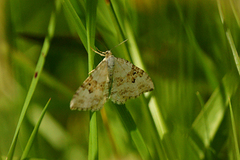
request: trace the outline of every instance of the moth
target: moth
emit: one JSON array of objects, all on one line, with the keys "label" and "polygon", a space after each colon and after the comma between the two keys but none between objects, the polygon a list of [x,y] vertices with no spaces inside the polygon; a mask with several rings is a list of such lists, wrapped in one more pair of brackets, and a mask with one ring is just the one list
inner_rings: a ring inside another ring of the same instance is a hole
[{"label": "moth", "polygon": [[78,89],[72,99],[70,103],[70,109],[75,110],[77,109],[86,111],[87,110],[95,111],[99,110],[104,106],[105,102],[109,99],[113,102],[119,104],[124,104],[127,100],[131,98],[135,98],[139,96],[145,92],[152,91],[154,88],[153,82],[146,72],[126,60],[121,58],[117,58],[113,56],[111,50],[103,52],[99,53],[101,52],[93,51],[98,54],[105,57],[98,65],[96,68],[89,73],[89,76]]}]

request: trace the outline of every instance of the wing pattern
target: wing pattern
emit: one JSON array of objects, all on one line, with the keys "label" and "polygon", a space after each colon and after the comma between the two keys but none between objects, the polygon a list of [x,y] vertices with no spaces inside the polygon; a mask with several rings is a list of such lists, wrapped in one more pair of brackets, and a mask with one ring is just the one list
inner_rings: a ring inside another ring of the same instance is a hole
[{"label": "wing pattern", "polygon": [[152,81],[148,74],[141,69],[124,59],[115,57],[115,65],[113,73],[113,79],[110,98],[114,103],[122,104],[125,103],[128,99],[137,97],[144,92],[150,91],[154,89],[154,86]]},{"label": "wing pattern", "polygon": [[108,70],[106,58],[96,67],[96,69],[90,72],[90,76],[86,79],[76,92],[72,99],[70,103],[70,107],[73,111],[75,109],[82,110],[90,110],[95,111],[101,109],[108,98],[109,86]]}]

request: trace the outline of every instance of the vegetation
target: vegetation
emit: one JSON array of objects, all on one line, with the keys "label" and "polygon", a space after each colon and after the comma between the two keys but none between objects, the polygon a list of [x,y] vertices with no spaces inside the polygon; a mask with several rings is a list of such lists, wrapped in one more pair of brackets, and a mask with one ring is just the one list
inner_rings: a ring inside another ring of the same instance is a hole
[{"label": "vegetation", "polygon": [[[103,0],[58,0],[52,1],[13,0],[9,1],[1,1],[0,6],[0,109],[0,158],[5,159],[61,159],[145,159],[180,159],[184,160],[203,159],[240,159],[239,148],[240,130],[238,126],[240,119],[239,79],[240,69],[240,61],[238,56],[240,31],[240,9],[237,1],[231,0],[201,0],[191,1],[169,0],[162,1],[154,0],[117,0],[113,1]],[[112,48],[126,39],[129,41],[111,50],[114,55],[130,61],[147,72],[154,82],[155,88],[152,92],[128,101],[125,105],[118,105],[108,101],[100,112],[78,111],[70,111],[69,103],[75,91],[87,77],[89,72],[104,58],[94,53],[91,49],[96,47],[102,51]]]}]

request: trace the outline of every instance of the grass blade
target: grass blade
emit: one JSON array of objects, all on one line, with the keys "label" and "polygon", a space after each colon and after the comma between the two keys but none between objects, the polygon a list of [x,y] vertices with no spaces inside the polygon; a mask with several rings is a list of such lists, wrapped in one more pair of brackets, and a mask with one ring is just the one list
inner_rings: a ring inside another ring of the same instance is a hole
[{"label": "grass blade", "polygon": [[38,130],[42,121],[43,118],[45,114],[49,104],[51,100],[51,98],[50,98],[44,108],[38,122],[35,126],[33,131],[31,135],[25,148],[21,157],[21,160],[22,160],[26,159],[29,152],[32,146],[34,140],[38,132]]},{"label": "grass blade", "polygon": [[[196,94],[200,103],[201,107],[203,111],[203,115],[205,126],[205,132],[203,132],[207,134],[205,136],[207,140],[208,141],[210,142],[209,133],[210,129],[208,128],[207,121],[207,112],[203,110],[207,109],[205,108],[204,107],[204,101],[202,97],[198,91]],[[208,152],[206,152],[206,155],[207,159],[212,159],[212,157],[210,153]],[[199,153],[201,152],[200,150]]]},{"label": "grass blade", "polygon": [[97,8],[98,0],[90,0],[86,2],[87,9],[86,12],[86,22],[87,40],[87,49],[88,53],[89,71],[93,70],[94,60],[94,53],[91,48],[93,48],[95,40],[96,22],[96,12]]},{"label": "grass blade", "polygon": [[[93,69],[94,61],[94,54],[91,48],[94,46],[95,39],[96,21],[96,15],[98,0],[89,0],[87,1],[86,2],[86,22],[87,38],[87,42],[88,60],[88,64],[89,72]],[[98,133],[97,116],[98,112],[90,112],[90,119],[89,138],[89,145],[88,160],[93,160],[98,159]]]},{"label": "grass blade", "polygon": [[231,102],[229,98],[229,104],[230,114],[232,127],[233,137],[236,155],[235,155],[237,160],[240,160],[239,148],[238,143],[237,132],[235,124],[233,112]]},{"label": "grass blade", "polygon": [[[233,39],[230,31],[226,25],[225,19],[224,16],[222,9],[222,4],[221,6],[220,0],[217,0],[218,7],[219,13],[223,26],[225,30],[225,33],[227,37],[230,47],[231,47],[234,59],[239,75],[240,75],[240,61],[237,51],[236,47],[235,47]],[[233,7],[232,4],[231,2],[231,6]],[[234,8],[233,11],[235,12]],[[237,16],[236,19],[238,20]],[[236,14],[235,15],[236,17]]]},{"label": "grass blade", "polygon": [[68,0],[63,0],[62,3],[63,1],[63,6],[66,14],[67,20],[68,18],[71,22],[71,24],[69,24],[69,26],[73,25],[76,30],[79,37],[80,37],[81,41],[86,49],[87,49],[87,41],[86,28],[84,26],[82,21],[77,14],[70,1]]},{"label": "grass blade", "polygon": [[17,138],[19,133],[20,127],[24,118],[29,105],[30,101],[32,97],[36,87],[41,73],[45,62],[45,59],[48,53],[50,47],[50,43],[54,35],[55,28],[56,22],[56,16],[60,9],[61,4],[59,0],[57,0],[55,5],[56,7],[54,11],[53,11],[51,15],[49,24],[48,28],[48,32],[45,38],[38,62],[35,70],[33,78],[24,103],[19,119],[15,132],[10,148],[8,154],[7,159],[12,160],[15,148],[17,142]]},{"label": "grass blade", "polygon": [[230,4],[234,15],[238,25],[240,28],[240,18],[238,14],[239,5],[238,5],[236,0],[235,2],[232,0],[230,0]]},{"label": "grass blade", "polygon": [[[195,120],[192,125],[193,130],[197,133],[199,137],[202,141],[205,147],[209,146],[210,142],[214,137],[221,122],[224,116],[225,110],[227,106],[227,102],[228,98],[232,96],[235,92],[239,84],[238,77],[236,77],[236,74],[232,72],[228,74],[223,78],[222,83],[214,92],[211,96],[208,101],[205,105],[204,108],[199,115]],[[207,127],[210,130],[206,130]]]},{"label": "grass blade", "polygon": [[124,125],[130,134],[143,160],[147,160],[152,159],[150,155],[149,151],[135,123],[130,113],[125,106],[126,105],[118,105],[120,106],[116,106],[118,113],[121,118]]},{"label": "grass blade", "polygon": [[239,76],[240,74],[240,60],[235,46],[233,40],[230,30],[229,29],[226,31],[226,35],[230,46],[232,50],[233,55],[237,70],[238,70]]},{"label": "grass blade", "polygon": [[90,124],[89,129],[89,147],[88,156],[88,160],[94,160],[98,159],[98,133],[97,120],[97,116],[98,112],[90,112],[90,121],[89,126]]}]

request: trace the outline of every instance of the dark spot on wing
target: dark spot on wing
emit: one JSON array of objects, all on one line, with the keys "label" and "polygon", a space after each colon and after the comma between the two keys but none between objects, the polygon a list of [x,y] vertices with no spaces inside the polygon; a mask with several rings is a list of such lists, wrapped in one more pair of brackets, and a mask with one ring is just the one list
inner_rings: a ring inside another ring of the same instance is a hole
[{"label": "dark spot on wing", "polygon": [[132,78],[132,83],[135,83],[135,78]]},{"label": "dark spot on wing", "polygon": [[118,86],[122,85],[123,83],[123,78],[121,77],[116,77],[114,80],[114,81],[117,85]]},{"label": "dark spot on wing", "polygon": [[93,89],[91,88],[88,90],[90,94],[93,92]]}]

